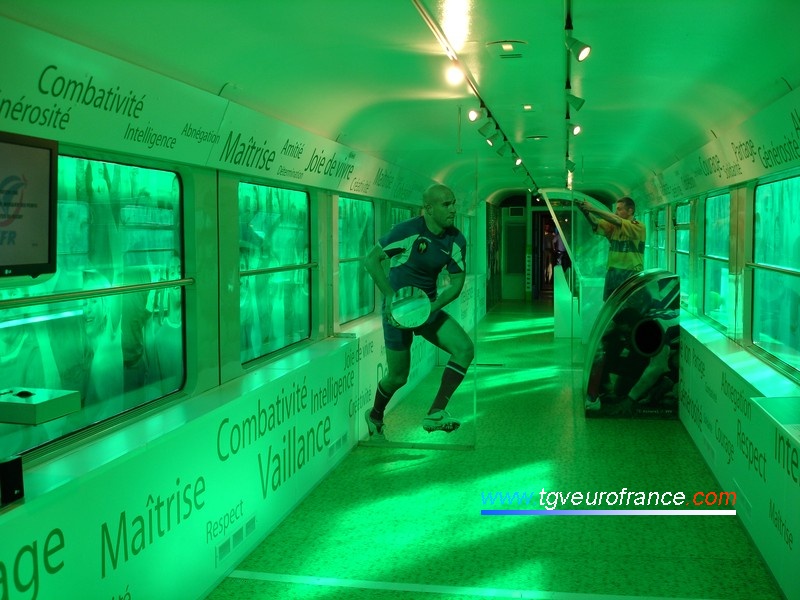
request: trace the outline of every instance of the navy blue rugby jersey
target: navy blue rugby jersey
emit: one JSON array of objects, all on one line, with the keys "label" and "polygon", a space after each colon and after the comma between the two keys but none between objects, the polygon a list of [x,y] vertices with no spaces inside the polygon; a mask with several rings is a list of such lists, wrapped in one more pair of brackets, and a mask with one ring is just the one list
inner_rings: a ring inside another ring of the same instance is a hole
[{"label": "navy blue rugby jersey", "polygon": [[385,235],[379,239],[379,243],[386,255],[390,258],[389,281],[394,290],[410,285],[418,287],[425,291],[431,299],[435,299],[437,293],[436,284],[439,273],[445,268],[452,274],[465,272],[466,240],[462,233],[456,227],[450,227],[438,236],[432,233],[427,227],[423,217],[419,216],[397,224]]}]

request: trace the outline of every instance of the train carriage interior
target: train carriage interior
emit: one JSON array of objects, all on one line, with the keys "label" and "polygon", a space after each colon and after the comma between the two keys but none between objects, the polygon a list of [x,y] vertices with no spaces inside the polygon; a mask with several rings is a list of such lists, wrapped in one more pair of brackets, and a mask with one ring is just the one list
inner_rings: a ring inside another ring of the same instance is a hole
[{"label": "train carriage interior", "polygon": [[[795,0],[756,1],[510,0],[130,0],[0,0],[0,497],[0,599],[402,599],[455,598],[800,600],[800,398],[800,53],[796,52],[800,6]],[[378,435],[371,411],[398,365],[380,280],[369,269],[376,250],[398,271],[414,252],[435,267],[429,296],[454,298],[416,333],[405,356],[406,382],[391,397]],[[431,192],[451,191],[456,212],[441,230]],[[461,424],[428,428],[446,387],[447,409]],[[638,262],[609,288],[611,277],[634,254]],[[410,222],[426,228],[405,247]]]}]

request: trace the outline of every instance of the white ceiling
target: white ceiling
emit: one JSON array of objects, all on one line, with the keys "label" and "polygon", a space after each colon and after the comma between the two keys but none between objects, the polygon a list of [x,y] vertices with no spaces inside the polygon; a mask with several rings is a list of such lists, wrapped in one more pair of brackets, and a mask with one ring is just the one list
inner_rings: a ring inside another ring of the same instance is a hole
[{"label": "white ceiling", "polygon": [[[0,13],[230,99],[284,121],[461,189],[477,190],[477,198],[497,201],[524,190],[531,180],[512,170],[510,160],[498,156],[482,139],[464,114],[478,102],[466,85],[450,86],[443,79],[444,68],[450,64],[433,30],[441,32],[453,47],[460,36],[443,11],[469,26],[458,60],[539,187],[564,187],[567,152],[576,164],[573,188],[606,200],[630,193],[680,157],[706,144],[719,131],[735,126],[800,85],[800,2],[796,0],[417,0],[132,0],[0,0]],[[568,64],[573,92],[587,100],[581,111],[570,115],[585,131],[567,145],[565,88]],[[582,64],[568,58],[565,46],[565,14],[571,9],[575,37],[592,45],[591,56]],[[518,40],[513,58],[503,57],[496,40]],[[531,135],[546,135],[542,141],[529,140]]]}]

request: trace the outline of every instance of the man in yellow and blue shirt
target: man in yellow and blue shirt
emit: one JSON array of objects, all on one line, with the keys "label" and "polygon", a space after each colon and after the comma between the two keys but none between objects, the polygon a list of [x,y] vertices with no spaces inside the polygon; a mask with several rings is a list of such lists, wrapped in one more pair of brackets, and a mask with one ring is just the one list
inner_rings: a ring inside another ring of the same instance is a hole
[{"label": "man in yellow and blue shirt", "polygon": [[614,213],[602,210],[585,201],[581,203],[580,208],[596,233],[604,235],[610,242],[607,271],[605,281],[603,301],[607,300],[614,290],[630,277],[643,270],[643,258],[646,232],[644,224],[634,219],[635,209],[635,202],[630,197],[624,197],[616,202],[616,208]]}]

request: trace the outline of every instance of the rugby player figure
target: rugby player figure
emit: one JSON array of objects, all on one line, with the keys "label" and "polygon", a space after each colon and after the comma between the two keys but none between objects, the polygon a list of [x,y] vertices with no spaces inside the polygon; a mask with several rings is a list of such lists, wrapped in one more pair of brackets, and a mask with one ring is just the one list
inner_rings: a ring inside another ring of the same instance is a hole
[{"label": "rugby player figure", "polygon": [[[383,295],[383,327],[388,371],[378,383],[373,407],[364,412],[370,437],[384,438],[384,411],[395,392],[407,382],[410,367],[411,347],[414,335],[419,335],[451,355],[443,373],[440,387],[422,424],[425,431],[455,431],[461,424],[445,410],[450,398],[464,378],[474,356],[473,342],[457,321],[441,309],[458,297],[463,288],[466,274],[466,238],[454,225],[456,200],[452,191],[444,185],[435,184],[423,191],[423,215],[396,224],[364,258],[364,266]],[[422,289],[431,301],[431,314],[424,324],[414,329],[399,328],[389,312],[395,291],[410,285]],[[437,278],[444,268],[449,273],[450,285],[437,293]],[[387,275],[381,263],[390,260]]]}]

